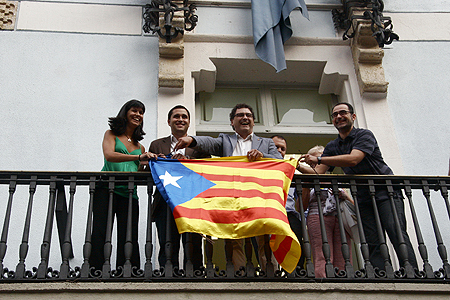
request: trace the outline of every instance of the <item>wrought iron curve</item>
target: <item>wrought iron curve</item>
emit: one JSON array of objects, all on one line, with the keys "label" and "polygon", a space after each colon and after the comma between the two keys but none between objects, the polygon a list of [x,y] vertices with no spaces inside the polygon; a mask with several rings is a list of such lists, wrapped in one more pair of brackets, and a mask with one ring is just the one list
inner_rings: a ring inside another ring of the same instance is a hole
[{"label": "wrought iron curve", "polygon": [[[399,40],[399,36],[393,32],[393,26],[391,18],[383,16],[384,4],[382,0],[343,0],[343,10],[333,9],[332,14],[335,27],[345,30],[343,37],[344,40],[354,37],[356,30],[353,26],[353,20],[366,20],[371,21],[371,25],[372,35],[376,40],[380,48],[382,48],[386,45],[390,44],[395,40]],[[354,8],[362,9],[366,9],[362,16],[358,15],[353,15],[352,12]],[[349,33],[351,28],[353,33]]]},{"label": "wrought iron curve", "polygon": [[[173,0],[152,0],[151,3],[144,6],[144,10],[143,17],[144,21],[143,30],[147,33],[157,33],[161,38],[165,38],[167,43],[171,43],[172,39],[176,38],[180,34],[184,34],[184,30],[191,31],[196,27],[198,21],[198,17],[195,13],[196,5],[187,3],[190,1],[188,0],[183,0],[183,6],[181,7],[176,4]],[[182,12],[184,13],[184,28],[178,27],[172,24],[175,12]],[[160,16],[163,16],[164,22],[163,26],[160,25]]]}]

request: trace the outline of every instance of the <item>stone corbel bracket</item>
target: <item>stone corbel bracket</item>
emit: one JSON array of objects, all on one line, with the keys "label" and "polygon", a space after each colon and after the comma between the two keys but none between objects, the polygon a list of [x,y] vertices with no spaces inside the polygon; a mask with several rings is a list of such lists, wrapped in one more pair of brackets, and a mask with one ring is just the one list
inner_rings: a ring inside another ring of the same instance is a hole
[{"label": "stone corbel bracket", "polygon": [[[159,40],[159,87],[179,88],[183,88],[184,84],[184,35],[180,33],[177,37],[172,39],[171,43],[166,43],[165,39],[160,37]],[[185,23],[184,14],[182,11],[174,12],[174,16],[172,20],[172,25],[176,27],[183,28]],[[163,14],[160,17],[160,26],[164,27],[165,22]],[[179,6],[183,6],[183,1],[171,1]]]},{"label": "stone corbel bracket", "polygon": [[16,1],[2,1],[0,0],[0,30],[14,30],[14,27],[15,23],[18,4],[18,2]]},{"label": "stone corbel bracket", "polygon": [[354,63],[361,94],[374,93],[387,94],[388,83],[385,79],[384,69],[382,65],[382,60],[384,56],[384,51],[378,45],[376,41],[372,36],[372,32],[368,23],[362,23],[357,25],[357,31],[351,45]]},{"label": "stone corbel bracket", "polygon": [[[352,26],[355,30],[351,45],[355,69],[361,94],[371,94],[380,97],[385,97],[387,94],[388,83],[385,79],[384,69],[382,65],[382,60],[384,56],[384,52],[382,48],[380,48],[375,38],[373,37],[371,27],[371,22],[367,20],[353,19],[354,24]],[[362,15],[364,10],[355,9],[350,12],[354,15]]]}]

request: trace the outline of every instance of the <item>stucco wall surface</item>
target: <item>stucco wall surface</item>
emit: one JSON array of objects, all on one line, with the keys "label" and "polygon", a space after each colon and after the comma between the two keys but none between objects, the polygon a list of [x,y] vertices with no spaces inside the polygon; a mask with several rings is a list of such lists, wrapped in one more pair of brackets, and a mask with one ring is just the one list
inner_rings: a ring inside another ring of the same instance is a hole
[{"label": "stucco wall surface", "polygon": [[107,118],[116,115],[121,107],[127,100],[135,98],[145,102],[147,110],[144,120],[144,129],[147,133],[144,143],[146,148],[156,136],[156,113],[158,58],[158,40],[153,37],[19,32],[0,32],[0,37],[6,54],[0,57],[2,76],[0,98],[2,104],[1,115],[5,134],[0,135],[0,143],[9,147],[3,147],[0,162],[2,170],[39,170],[96,171],[101,169],[103,164],[101,145],[104,132],[108,129]]},{"label": "stucco wall surface", "polygon": [[447,175],[448,171],[449,145],[449,136],[447,130],[450,126],[448,115],[450,104],[447,97],[450,93],[448,66],[450,62],[450,53],[449,42],[395,42],[390,48],[385,50],[384,64],[387,79],[390,83],[389,88],[388,99],[396,132],[405,172],[409,175]]},{"label": "stucco wall surface", "polygon": [[450,0],[438,0],[416,1],[392,0],[385,0],[384,3],[385,7],[384,8],[385,11],[406,12],[450,12]]}]

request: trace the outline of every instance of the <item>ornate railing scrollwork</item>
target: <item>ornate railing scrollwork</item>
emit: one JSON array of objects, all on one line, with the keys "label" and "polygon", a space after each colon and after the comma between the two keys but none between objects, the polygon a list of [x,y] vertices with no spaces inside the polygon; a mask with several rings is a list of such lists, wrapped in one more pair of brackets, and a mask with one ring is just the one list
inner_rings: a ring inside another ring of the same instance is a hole
[{"label": "ornate railing scrollwork", "polygon": [[393,26],[391,18],[386,16],[383,16],[384,4],[382,0],[342,0],[343,6],[342,10],[333,9],[332,13],[335,26],[345,30],[343,37],[344,40],[355,37],[358,21],[370,21],[371,23],[372,36],[376,39],[379,47],[383,48],[385,45],[390,44],[395,40],[399,40],[399,36],[393,32]]},{"label": "ornate railing scrollwork", "polygon": [[[178,1],[172,0],[152,0],[152,2],[144,7],[144,12],[143,16],[144,20],[143,30],[147,33],[151,32],[156,33],[162,38],[166,40],[166,43],[171,43],[172,39],[176,38],[179,34],[183,34],[184,30],[189,31],[193,30],[197,26],[198,17],[195,13],[196,7],[194,4],[188,4],[189,0]],[[176,12],[183,12],[184,22],[184,27],[176,26],[173,21]],[[160,15],[162,20],[160,22]]]}]

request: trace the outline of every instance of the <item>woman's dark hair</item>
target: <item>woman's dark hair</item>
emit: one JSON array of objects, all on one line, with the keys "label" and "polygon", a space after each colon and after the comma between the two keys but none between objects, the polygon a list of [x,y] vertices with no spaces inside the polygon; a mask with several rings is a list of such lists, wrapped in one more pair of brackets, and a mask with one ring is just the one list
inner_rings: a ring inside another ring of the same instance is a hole
[{"label": "woman's dark hair", "polygon": [[[124,134],[126,129],[127,121],[127,113],[131,108],[136,107],[142,109],[145,114],[145,105],[141,101],[133,99],[134,100],[130,100],[123,105],[116,117],[110,117],[108,123],[112,132],[117,136]],[[131,138],[135,141],[139,141],[143,139],[143,137],[146,133],[143,130],[143,122],[135,129]]]}]

